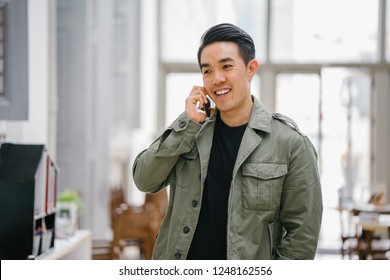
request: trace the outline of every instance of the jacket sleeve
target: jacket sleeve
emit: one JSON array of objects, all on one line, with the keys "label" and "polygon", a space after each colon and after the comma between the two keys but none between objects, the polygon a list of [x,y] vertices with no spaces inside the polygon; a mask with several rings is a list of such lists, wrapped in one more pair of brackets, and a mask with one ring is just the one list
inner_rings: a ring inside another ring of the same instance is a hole
[{"label": "jacket sleeve", "polygon": [[201,124],[191,121],[184,112],[170,125],[158,139],[153,142],[149,148],[141,152],[136,158],[133,165],[133,176],[135,184],[140,191],[154,193],[167,186],[170,174],[181,154],[191,151],[191,150],[195,144],[195,136],[201,127]]},{"label": "jacket sleeve", "polygon": [[280,217],[283,227],[286,232],[281,241],[280,245],[277,249],[277,259],[314,259],[318,241],[321,224],[323,209],[321,187],[317,164],[317,155],[311,141],[306,137],[301,137],[292,148],[291,151],[287,176],[284,185],[282,195],[282,200],[280,212]]}]

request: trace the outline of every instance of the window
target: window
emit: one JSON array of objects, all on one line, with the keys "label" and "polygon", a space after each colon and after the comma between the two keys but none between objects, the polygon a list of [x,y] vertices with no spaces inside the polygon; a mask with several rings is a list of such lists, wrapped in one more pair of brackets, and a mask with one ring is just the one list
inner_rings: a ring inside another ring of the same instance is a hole
[{"label": "window", "polygon": [[5,57],[4,53],[5,37],[5,31],[6,27],[5,23],[6,11],[5,3],[0,3],[0,98],[5,98]]},{"label": "window", "polygon": [[332,228],[336,230],[326,232],[327,239],[337,240],[339,235],[334,221],[338,219],[338,213],[328,209],[337,209],[339,201],[339,193],[346,202],[364,203],[368,201],[370,178],[370,162],[371,148],[370,144],[371,130],[371,111],[370,107],[372,92],[371,86],[372,80],[369,70],[349,68],[323,68],[319,74],[283,73],[278,74],[276,80],[276,110],[292,118],[298,125],[301,131],[309,137],[316,148],[319,158],[325,210],[323,216],[323,229]]},{"label": "window", "polygon": [[[161,32],[162,52],[161,56],[163,61],[170,62],[196,62],[196,56],[201,36],[206,29],[217,23],[228,22],[238,25],[251,34],[255,42],[257,49],[257,54],[260,60],[265,60],[266,26],[266,0],[222,0],[164,0],[161,5],[162,13]],[[172,11],[181,11],[174,13]]]},{"label": "window", "polygon": [[5,5],[1,6],[1,3],[0,6],[0,97],[5,97],[5,93],[4,74],[4,45],[5,37],[4,39],[5,33],[5,26],[4,22],[5,14]]},{"label": "window", "polygon": [[0,0],[1,11],[0,39],[1,43],[0,48],[0,120],[26,120],[28,117],[28,31],[27,0],[12,0],[8,1]]},{"label": "window", "polygon": [[179,115],[184,112],[185,108],[185,100],[194,85],[202,85],[203,83],[201,74],[191,73],[171,73],[166,76],[166,93],[167,91],[166,100],[166,114],[165,118],[166,122],[166,126],[172,123],[177,117]]},{"label": "window", "polygon": [[390,62],[390,1],[387,1],[387,5],[386,22],[386,26],[385,30],[386,34],[386,58],[387,62]]},{"label": "window", "polygon": [[322,108],[322,160],[323,164],[322,175],[323,184],[335,190],[327,194],[334,196],[329,200],[329,204],[337,205],[338,201],[337,192],[336,188],[342,188],[344,198],[353,199],[356,203],[369,201],[364,192],[370,183],[370,162],[371,148],[370,144],[371,130],[371,105],[372,88],[371,90],[372,79],[368,70],[361,69],[345,68],[325,68],[322,72],[323,85]]},{"label": "window", "polygon": [[272,2],[271,25],[271,60],[278,62],[321,62],[328,61],[373,62],[377,60],[378,0],[296,0],[276,0]]},{"label": "window", "polygon": [[276,111],[289,117],[296,121],[300,130],[309,137],[318,151],[319,145],[319,120],[320,90],[320,78],[318,74],[292,74],[282,73],[277,75],[276,86]]}]

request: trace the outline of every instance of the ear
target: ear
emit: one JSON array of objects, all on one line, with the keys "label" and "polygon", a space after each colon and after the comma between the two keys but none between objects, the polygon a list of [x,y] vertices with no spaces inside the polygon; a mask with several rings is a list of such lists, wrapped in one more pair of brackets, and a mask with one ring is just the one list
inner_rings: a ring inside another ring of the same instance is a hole
[{"label": "ear", "polygon": [[247,68],[249,73],[250,79],[251,80],[256,72],[259,66],[259,64],[257,60],[255,59],[253,59],[248,63]]}]

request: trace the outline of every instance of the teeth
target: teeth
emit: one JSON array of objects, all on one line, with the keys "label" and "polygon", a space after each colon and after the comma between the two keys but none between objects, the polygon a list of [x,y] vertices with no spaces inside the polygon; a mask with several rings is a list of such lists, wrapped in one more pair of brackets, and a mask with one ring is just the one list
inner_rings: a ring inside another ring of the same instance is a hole
[{"label": "teeth", "polygon": [[222,95],[226,94],[231,90],[227,89],[223,89],[225,90],[221,90],[216,92],[215,91],[216,95]]}]

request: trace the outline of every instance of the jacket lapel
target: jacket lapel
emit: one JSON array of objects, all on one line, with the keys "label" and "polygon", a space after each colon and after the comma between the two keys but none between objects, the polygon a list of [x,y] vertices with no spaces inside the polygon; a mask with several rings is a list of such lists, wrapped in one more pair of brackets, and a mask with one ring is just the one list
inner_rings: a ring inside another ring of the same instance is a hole
[{"label": "jacket lapel", "polygon": [[240,167],[254,150],[256,149],[261,142],[262,139],[258,132],[259,130],[271,133],[271,124],[272,115],[260,101],[256,98],[252,97],[253,102],[253,106],[251,116],[241,142],[235,165],[233,171],[233,178],[235,177],[236,173]]},{"label": "jacket lapel", "polygon": [[208,119],[206,124],[202,126],[201,130],[198,133],[195,137],[195,139],[199,153],[201,169],[201,182],[202,184],[205,180],[207,175],[208,168],[208,164],[211,150],[213,139],[214,130],[215,122],[215,112],[210,119]]}]

